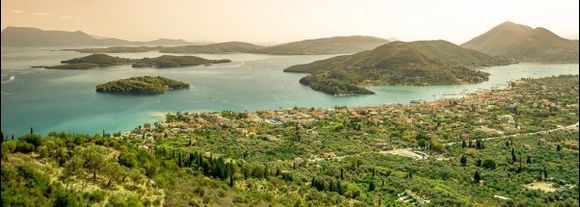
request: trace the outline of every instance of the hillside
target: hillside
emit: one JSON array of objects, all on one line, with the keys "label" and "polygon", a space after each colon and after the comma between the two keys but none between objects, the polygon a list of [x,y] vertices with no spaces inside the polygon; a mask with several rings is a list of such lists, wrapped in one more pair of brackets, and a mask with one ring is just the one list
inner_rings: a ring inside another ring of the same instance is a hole
[{"label": "hillside", "polygon": [[431,85],[477,83],[487,80],[488,73],[473,70],[472,68],[479,67],[510,64],[512,60],[495,58],[473,50],[463,48],[446,41],[438,40],[436,41],[396,42],[389,43],[372,50],[360,52],[352,55],[346,55],[318,61],[312,63],[292,66],[283,71],[288,72],[300,72],[312,74],[303,78],[300,82],[313,88],[332,95],[339,95],[360,94],[356,91],[349,91],[344,88],[365,85]]},{"label": "hillside", "polygon": [[262,46],[252,44],[243,42],[225,42],[221,43],[218,43],[202,45],[191,45],[170,47],[166,47],[159,49],[160,52],[165,53],[209,53],[213,54],[230,53],[250,53],[257,50],[262,48]]},{"label": "hillside", "polygon": [[206,53],[214,54],[237,53],[252,53],[278,55],[317,55],[353,53],[373,49],[390,41],[374,37],[360,36],[345,36],[343,37],[336,37],[313,39],[287,43],[271,46],[263,46],[237,41],[198,45],[171,46],[145,47],[147,46],[135,47],[125,46],[102,48],[63,49],[66,51],[74,51],[84,53],[125,53],[136,52],[159,51],[163,53],[178,53],[183,54]]},{"label": "hillside", "polygon": [[[104,130],[100,133],[88,135],[72,132],[52,132],[45,136],[36,134],[32,127],[29,134],[14,138],[12,129],[3,129],[1,136],[1,170],[2,202],[4,206],[194,206],[223,207],[246,206],[256,207],[277,206],[578,206],[579,163],[578,120],[578,98],[579,81],[577,75],[521,80],[508,89],[477,92],[461,98],[414,104],[387,104],[379,106],[320,108],[294,108],[253,112],[182,112],[167,114],[164,121],[139,125],[129,132],[116,133]],[[545,187],[538,190],[530,190],[535,183]],[[142,97],[156,102],[153,97]],[[275,119],[282,124],[271,123]]]},{"label": "hillside", "polygon": [[160,39],[152,41],[131,41],[114,38],[110,38],[96,37],[80,31],[73,32],[53,30],[42,30],[37,28],[21,27],[6,27],[1,33],[1,44],[4,46],[85,46],[108,45],[171,45],[192,44],[183,40]]},{"label": "hillside", "polygon": [[133,68],[149,67],[160,68],[166,68],[181,67],[201,65],[208,65],[218,63],[228,63],[232,61],[228,59],[214,60],[210,60],[194,56],[180,56],[164,55],[156,58],[145,58],[137,60],[132,65]]},{"label": "hillside", "polygon": [[493,28],[487,32],[461,45],[463,47],[476,50],[491,55],[498,55],[511,57],[519,59],[524,62],[566,63],[578,63],[579,47],[578,42],[576,41],[563,38],[544,28],[533,28],[523,25],[514,23],[507,21]]},{"label": "hillside", "polygon": [[374,37],[362,36],[343,36],[341,37],[336,37],[313,39],[287,43],[264,48],[263,50],[258,51],[258,53],[262,53],[280,55],[312,55],[335,54],[340,54],[353,53],[373,49],[390,41]]}]

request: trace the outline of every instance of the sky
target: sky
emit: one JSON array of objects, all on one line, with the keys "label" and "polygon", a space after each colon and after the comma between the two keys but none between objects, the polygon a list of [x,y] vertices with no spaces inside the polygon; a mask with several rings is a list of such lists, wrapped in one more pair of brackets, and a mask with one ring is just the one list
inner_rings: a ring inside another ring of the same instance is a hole
[{"label": "sky", "polygon": [[563,37],[578,38],[579,22],[579,0],[389,0],[197,0],[1,0],[1,27],[14,26],[34,27],[51,30],[80,31],[95,35],[133,40],[152,40],[160,38],[182,39],[201,42],[240,41],[259,43],[279,43],[314,38],[351,35],[366,35],[384,38],[394,38],[405,41],[439,39],[443,39],[459,44],[465,42],[474,37],[505,21],[509,21],[534,27],[544,27]]}]

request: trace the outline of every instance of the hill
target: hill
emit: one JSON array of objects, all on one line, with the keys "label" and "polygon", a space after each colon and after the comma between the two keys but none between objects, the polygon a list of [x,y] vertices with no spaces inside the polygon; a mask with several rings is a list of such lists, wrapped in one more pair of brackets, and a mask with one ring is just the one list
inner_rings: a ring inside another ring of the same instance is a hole
[{"label": "hill", "polygon": [[152,41],[131,41],[114,38],[106,38],[93,36],[81,31],[70,32],[66,31],[50,30],[42,30],[37,28],[23,27],[6,27],[1,33],[1,42],[3,46],[85,46],[108,45],[171,45],[190,44],[192,43],[182,40],[160,39]]},{"label": "hill", "polygon": [[498,55],[511,57],[519,59],[524,62],[566,63],[578,63],[579,47],[578,42],[573,40],[565,39],[542,27],[535,28],[507,21],[493,28],[487,32],[461,45],[463,47],[476,50],[491,55]]},{"label": "hill", "polygon": [[[300,83],[311,86],[314,90],[318,90],[333,95],[341,95],[360,94],[360,90],[354,87],[364,85],[431,85],[477,83],[487,80],[488,73],[473,70],[473,68],[478,67],[511,64],[511,60],[500,58],[495,58],[473,50],[463,48],[446,41],[439,40],[435,41],[397,42],[389,43],[371,50],[349,55],[345,55],[318,61],[312,63],[292,66],[283,71],[288,72],[302,72],[311,74],[301,79]],[[367,90],[362,93],[367,94]]]},{"label": "hill", "polygon": [[236,53],[252,53],[278,55],[317,55],[353,53],[373,49],[376,47],[389,42],[389,41],[375,37],[361,36],[346,36],[344,37],[335,37],[305,40],[271,46],[262,46],[249,43],[236,41],[198,45],[190,45],[166,47],[159,46],[157,47],[148,47],[144,46],[138,47],[120,46],[116,47],[100,48],[64,49],[67,51],[75,51],[83,53],[121,53],[136,52],[159,51],[163,53],[178,53],[183,54],[206,53],[213,54]]},{"label": "hill", "polygon": [[374,37],[364,36],[343,36],[339,37],[336,37],[313,39],[287,43],[264,48],[256,53],[262,53],[280,55],[312,55],[335,54],[340,54],[353,53],[373,49],[390,41]]},{"label": "hill", "polygon": [[210,60],[194,56],[180,56],[164,55],[156,58],[145,58],[137,60],[132,66],[134,68],[148,67],[161,68],[166,68],[181,67],[201,65],[208,65],[216,63],[227,63],[232,61],[228,59],[214,60]]},{"label": "hill", "polygon": [[84,57],[61,61],[62,65],[50,66],[34,66],[34,68],[60,69],[75,70],[92,69],[98,67],[106,67],[131,64],[133,68],[142,68],[146,67],[163,68],[169,68],[202,65],[208,65],[220,63],[227,63],[232,61],[228,59],[211,60],[193,56],[181,56],[165,55],[154,58],[130,59],[110,56],[105,54],[92,54]]},{"label": "hill", "polygon": [[210,44],[202,45],[190,45],[182,46],[168,47],[160,48],[159,51],[163,53],[209,53],[213,54],[232,53],[250,53],[264,47],[248,43],[235,41],[233,42],[227,42]]},{"label": "hill", "polygon": [[155,77],[147,76],[141,77],[136,77],[114,81],[109,82],[96,86],[96,91],[100,93],[126,94],[137,95],[155,95],[164,93],[169,90],[174,90],[185,89],[189,88],[189,84],[183,82],[170,79],[159,76]]}]

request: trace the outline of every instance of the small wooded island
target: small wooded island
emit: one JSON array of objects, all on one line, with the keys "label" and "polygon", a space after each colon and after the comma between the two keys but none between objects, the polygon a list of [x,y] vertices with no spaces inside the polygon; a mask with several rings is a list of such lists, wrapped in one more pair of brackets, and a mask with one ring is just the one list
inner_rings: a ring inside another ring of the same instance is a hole
[{"label": "small wooded island", "polygon": [[149,76],[144,76],[142,77],[135,77],[113,81],[102,84],[96,86],[96,91],[100,93],[124,94],[137,95],[156,95],[165,93],[167,91],[174,90],[187,89],[189,88],[189,84],[180,81],[174,80],[159,76],[155,77]]},{"label": "small wooded island", "polygon": [[92,54],[84,57],[61,61],[62,65],[50,66],[33,66],[36,68],[56,69],[79,70],[93,69],[99,67],[107,67],[131,64],[133,68],[142,68],[146,67],[161,68],[170,68],[191,66],[216,64],[221,63],[228,63],[232,61],[228,59],[211,60],[193,56],[181,56],[165,55],[154,58],[130,59],[111,56],[104,54]]}]

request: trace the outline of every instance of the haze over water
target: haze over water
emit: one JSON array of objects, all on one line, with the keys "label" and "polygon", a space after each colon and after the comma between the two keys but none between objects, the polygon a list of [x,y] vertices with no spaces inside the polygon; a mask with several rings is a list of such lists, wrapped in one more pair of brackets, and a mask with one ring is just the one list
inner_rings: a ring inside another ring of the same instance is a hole
[{"label": "haze over water", "polygon": [[[414,99],[432,100],[442,98],[457,97],[466,92],[473,92],[480,89],[501,88],[509,81],[527,77],[542,77],[563,74],[578,74],[578,64],[545,65],[537,64],[522,64],[482,69],[492,74],[488,82],[472,85],[438,86],[415,87],[411,86],[387,86],[370,88],[377,94],[345,97],[337,97],[314,91],[297,83],[305,74],[284,73],[283,69],[292,65],[306,63],[331,57],[327,55],[309,56],[277,56],[250,54],[232,54],[222,55],[194,54],[198,56],[211,59],[229,58],[233,63],[170,69],[132,69],[130,65],[94,70],[58,70],[30,69],[35,65],[57,65],[61,60],[85,56],[81,53],[50,50],[55,48],[2,48],[1,118],[3,131],[7,134],[19,135],[27,132],[31,126],[39,133],[45,134],[51,131],[71,131],[85,133],[100,133],[103,129],[108,132],[130,130],[142,124],[163,120],[163,113],[183,111],[220,111],[224,110],[245,111],[299,107],[330,108],[334,106],[362,106],[392,103],[408,103]],[[108,81],[143,75],[162,76],[183,81],[192,85],[189,90],[174,91],[155,96],[127,96],[95,93],[95,86]],[[156,52],[113,54],[109,55],[133,58],[156,57],[162,54]]]}]

